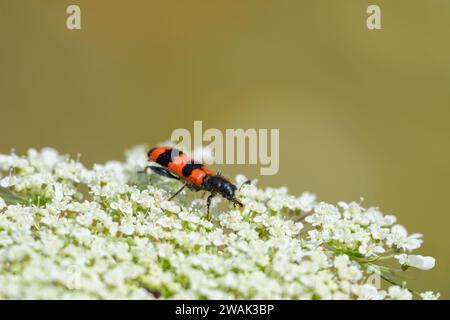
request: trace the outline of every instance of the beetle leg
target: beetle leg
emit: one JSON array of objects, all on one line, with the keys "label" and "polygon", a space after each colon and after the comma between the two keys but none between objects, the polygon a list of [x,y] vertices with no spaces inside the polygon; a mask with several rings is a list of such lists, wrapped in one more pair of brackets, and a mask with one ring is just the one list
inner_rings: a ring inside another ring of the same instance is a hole
[{"label": "beetle leg", "polygon": [[168,199],[169,201],[171,200],[179,194],[187,185],[185,183],[181,188]]},{"label": "beetle leg", "polygon": [[210,207],[212,198],[217,194],[213,193],[212,193],[208,196],[207,201],[207,220],[209,221],[211,220]]},{"label": "beetle leg", "polygon": [[231,199],[231,200],[235,208],[236,207],[240,207],[242,208],[244,206],[238,199],[234,198]]}]

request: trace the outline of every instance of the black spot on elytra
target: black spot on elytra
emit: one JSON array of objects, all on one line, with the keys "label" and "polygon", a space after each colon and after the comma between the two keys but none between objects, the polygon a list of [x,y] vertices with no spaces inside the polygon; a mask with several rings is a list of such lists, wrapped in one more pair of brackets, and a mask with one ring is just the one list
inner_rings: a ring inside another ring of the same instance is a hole
[{"label": "black spot on elytra", "polygon": [[198,169],[202,169],[203,165],[198,163],[189,163],[185,165],[182,170],[182,173],[184,177],[189,177],[191,174],[193,170]]},{"label": "black spot on elytra", "polygon": [[156,162],[162,166],[167,167],[168,167],[169,163],[173,161],[174,159],[175,158],[183,154],[183,152],[179,150],[171,148],[172,149],[167,149],[167,150],[160,154],[156,160]]}]

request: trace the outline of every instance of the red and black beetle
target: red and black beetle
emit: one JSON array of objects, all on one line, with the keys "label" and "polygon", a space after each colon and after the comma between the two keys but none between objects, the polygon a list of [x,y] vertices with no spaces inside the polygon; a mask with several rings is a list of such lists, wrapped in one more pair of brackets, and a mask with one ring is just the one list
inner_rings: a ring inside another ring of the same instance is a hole
[{"label": "red and black beetle", "polygon": [[[239,207],[243,207],[243,204],[237,199],[235,195],[237,187],[219,173],[215,173],[204,165],[196,162],[180,150],[170,147],[154,147],[148,153],[149,160],[158,164],[161,166],[148,166],[152,171],[162,176],[182,181],[184,185],[168,199],[171,200],[181,192],[186,187],[194,191],[204,190],[211,193],[207,199],[207,205],[208,221],[210,218],[210,205],[213,197],[219,194]],[[244,184],[250,183],[250,181],[246,181]]]}]

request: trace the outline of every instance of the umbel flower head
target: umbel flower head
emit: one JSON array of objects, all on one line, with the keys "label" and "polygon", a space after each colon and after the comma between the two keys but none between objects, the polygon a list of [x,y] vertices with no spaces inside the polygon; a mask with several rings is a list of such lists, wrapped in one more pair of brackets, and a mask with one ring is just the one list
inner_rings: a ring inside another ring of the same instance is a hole
[{"label": "umbel flower head", "polygon": [[[189,198],[186,193],[171,201],[166,200],[179,186],[179,182],[155,175],[138,173],[146,164],[146,150],[141,146],[128,151],[125,162],[111,161],[88,169],[79,162],[59,154],[53,149],[29,150],[27,156],[0,155],[0,299],[60,299],[110,299],[121,298],[146,299],[410,299],[414,296],[426,299],[436,299],[440,296],[430,291],[421,293],[408,289],[404,283],[395,279],[395,272],[381,263],[395,257],[399,262],[399,272],[411,266],[426,270],[434,267],[434,258],[410,254],[422,245],[421,234],[409,234],[403,226],[396,224],[395,216],[382,214],[377,208],[363,208],[359,202],[340,202],[337,206],[317,201],[314,195],[307,193],[297,196],[290,195],[286,187],[260,189],[254,184],[244,185],[238,195],[244,206],[241,210],[219,204],[220,198],[212,202],[213,220],[207,221],[204,200]],[[239,175],[235,180],[239,186],[247,179]]]}]

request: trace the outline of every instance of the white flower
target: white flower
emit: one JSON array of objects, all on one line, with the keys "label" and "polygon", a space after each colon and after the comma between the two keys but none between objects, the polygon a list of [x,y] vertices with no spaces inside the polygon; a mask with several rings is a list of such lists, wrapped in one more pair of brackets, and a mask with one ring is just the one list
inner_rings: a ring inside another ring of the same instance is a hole
[{"label": "white flower", "polygon": [[400,254],[400,255],[393,256],[398,260],[401,265],[404,265],[417,268],[418,269],[425,270],[429,270],[435,267],[435,259],[432,257],[428,256],[414,255]]},{"label": "white flower", "polygon": [[402,249],[407,250],[414,250],[420,247],[422,243],[422,235],[417,233],[415,234],[409,235],[404,227],[400,225],[394,225],[391,229],[391,233],[388,237],[387,241],[388,245],[394,245]]},{"label": "white flower", "polygon": [[356,290],[355,290],[359,300],[381,300],[385,298],[386,296],[386,292],[382,290],[377,290],[377,288],[369,284],[365,284],[360,287],[357,287]]},{"label": "white flower", "polygon": [[340,219],[341,215],[337,208],[333,205],[321,202],[314,208],[314,213],[311,215],[305,218],[305,220],[315,226],[323,225],[332,224]]},{"label": "white flower", "polygon": [[[247,177],[241,174],[238,174],[235,178],[236,183],[240,186],[241,185],[250,179],[247,178]],[[254,181],[251,182],[254,183]]]},{"label": "white flower", "polygon": [[77,228],[79,229],[75,229],[72,231],[72,235],[81,243],[85,244],[89,244],[91,242],[91,238],[92,239],[90,230],[85,228]]},{"label": "white flower", "polygon": [[19,179],[15,176],[9,176],[2,178],[0,181],[0,187],[7,188],[8,188],[17,184],[18,182],[19,184]]},{"label": "white flower", "polygon": [[358,249],[358,251],[362,254],[366,256],[372,256],[381,253],[385,252],[385,249],[381,246],[373,243],[363,242]]},{"label": "white flower", "polygon": [[57,202],[58,202],[62,201],[64,196],[63,187],[61,183],[55,183],[53,187],[54,187],[54,201]]},{"label": "white flower", "polygon": [[[236,195],[244,205],[244,209],[218,206],[221,198],[216,197],[211,207],[214,219],[207,221],[205,199],[181,196],[167,201],[178,182],[149,173],[145,175],[136,173],[147,164],[147,147],[139,146],[128,151],[124,162],[112,161],[87,169],[80,162],[61,155],[52,149],[30,150],[26,156],[0,155],[0,183],[30,200],[28,204],[8,204],[0,191],[0,299],[153,299],[161,293],[161,298],[182,299],[210,298],[215,299],[408,299],[412,297],[407,289],[397,286],[390,287],[387,292],[363,281],[369,274],[367,263],[376,271],[378,258],[383,261],[389,258],[392,251],[398,252],[395,258],[403,265],[426,270],[434,266],[434,258],[410,254],[422,244],[421,234],[409,235],[404,227],[394,224],[397,218],[382,213],[378,208],[365,208],[358,202],[339,202],[339,206],[317,201],[314,195],[305,191],[300,197],[291,196],[286,187],[261,189],[256,187],[256,180],[244,185]],[[439,294],[425,292],[420,295],[425,299],[439,298]],[[238,188],[248,179],[240,174],[236,179]]]},{"label": "white flower", "polygon": [[341,279],[346,280],[357,281],[361,279],[363,275],[360,269],[355,266],[357,265],[352,265],[348,256],[346,255],[340,255],[335,258],[334,265],[337,270],[338,270],[338,274]]},{"label": "white flower", "polygon": [[118,199],[117,201],[111,202],[110,207],[113,209],[121,211],[121,212],[129,215],[132,214],[133,210],[132,204],[122,199]]},{"label": "white flower", "polygon": [[316,197],[314,194],[308,192],[304,192],[298,199],[300,209],[305,212],[309,212],[312,211],[313,208],[315,203]]},{"label": "white flower", "polygon": [[76,221],[82,225],[88,227],[92,225],[94,218],[93,214],[90,212],[86,212],[88,213],[81,214],[76,217]]},{"label": "white flower", "polygon": [[134,233],[135,229],[134,225],[130,223],[124,223],[119,227],[119,231],[126,235],[132,235]]},{"label": "white flower", "polygon": [[400,255],[395,255],[394,258],[398,260],[400,265],[405,265],[407,261],[408,255],[406,254],[398,254]]},{"label": "white flower", "polygon": [[[128,167],[132,170],[137,170],[137,168],[141,168],[145,167],[146,164],[148,159],[147,156],[148,149],[146,146],[140,145],[133,148],[129,149],[125,151],[127,161],[126,162],[127,167]],[[120,164],[121,168],[124,165]]]},{"label": "white flower", "polygon": [[440,293],[436,293],[436,294],[431,291],[427,291],[419,294],[423,300],[438,300],[440,297]]},{"label": "white flower", "polygon": [[181,209],[175,202],[171,201],[165,201],[161,203],[161,208],[168,211],[175,213],[179,213]]},{"label": "white flower", "polygon": [[380,227],[379,225],[373,224],[369,226],[369,230],[373,239],[380,240],[384,240],[387,236],[389,234],[389,230],[386,228]]},{"label": "white flower", "polygon": [[14,243],[13,239],[10,237],[6,231],[0,231],[0,247],[6,247]]},{"label": "white flower", "polygon": [[412,294],[408,289],[402,288],[399,286],[390,286],[388,289],[388,295],[391,299],[398,300],[411,300],[412,298]]},{"label": "white flower", "polygon": [[338,202],[338,206],[344,209],[343,215],[346,219],[350,219],[355,216],[357,216],[356,217],[360,215],[362,211],[362,207],[357,203],[355,202],[347,203],[343,201],[339,201],[341,202]]},{"label": "white flower", "polygon": [[28,152],[28,157],[31,163],[36,166],[46,170],[49,171],[53,170],[53,169],[57,163],[61,160],[61,158],[56,150],[52,148],[43,148],[40,152],[35,149],[29,149]]}]

